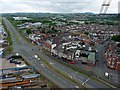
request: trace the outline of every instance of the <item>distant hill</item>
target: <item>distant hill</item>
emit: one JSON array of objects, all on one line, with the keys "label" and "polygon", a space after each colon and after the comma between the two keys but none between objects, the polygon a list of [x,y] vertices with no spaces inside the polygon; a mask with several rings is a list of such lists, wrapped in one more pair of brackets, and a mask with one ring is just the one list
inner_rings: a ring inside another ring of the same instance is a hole
[{"label": "distant hill", "polygon": [[95,13],[89,12],[84,12],[84,14],[93,14]]}]

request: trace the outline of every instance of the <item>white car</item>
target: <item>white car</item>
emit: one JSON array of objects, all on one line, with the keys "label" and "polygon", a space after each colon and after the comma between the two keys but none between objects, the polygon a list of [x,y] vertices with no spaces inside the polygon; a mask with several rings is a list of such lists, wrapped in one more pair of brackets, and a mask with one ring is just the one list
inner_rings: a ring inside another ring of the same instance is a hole
[{"label": "white car", "polygon": [[77,86],[75,86],[75,88],[80,88]]},{"label": "white car", "polygon": [[19,56],[19,53],[16,53],[16,56]]},{"label": "white car", "polygon": [[36,58],[38,58],[38,56],[36,55],[33,56]]}]

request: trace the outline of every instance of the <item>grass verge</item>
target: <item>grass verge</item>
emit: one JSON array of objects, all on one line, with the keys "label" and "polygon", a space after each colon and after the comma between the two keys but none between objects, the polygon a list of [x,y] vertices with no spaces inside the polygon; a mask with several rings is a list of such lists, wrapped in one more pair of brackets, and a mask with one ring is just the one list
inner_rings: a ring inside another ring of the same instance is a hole
[{"label": "grass verge", "polygon": [[14,27],[18,32],[24,40],[30,44],[31,44],[28,40],[22,33],[21,31],[17,29],[17,25],[22,24],[22,22],[20,21],[16,21],[9,19],[8,19],[12,24]]},{"label": "grass verge", "polygon": [[[47,56],[60,63],[64,65],[73,70],[79,73],[80,74],[84,75],[89,78],[99,82],[104,83],[104,84],[113,88],[117,88],[116,87],[108,83],[103,80],[99,79],[97,79],[91,76],[84,73],[85,71],[83,72],[79,69],[72,66],[66,63],[62,62],[59,60],[55,60],[57,58],[52,58],[54,57],[50,55],[50,53],[43,49],[42,48],[42,52],[47,55]],[[78,71],[79,71],[80,72],[78,72]],[[87,72],[88,71],[86,71],[86,72]]]},{"label": "grass verge", "polygon": [[13,45],[12,41],[11,34],[6,25],[5,24],[5,23],[2,18],[2,25],[3,25],[5,30],[7,33],[8,34],[7,39],[9,43],[9,46],[6,47],[3,55],[5,57],[7,55],[12,53],[13,49]]},{"label": "grass verge", "polygon": [[[76,84],[80,87],[86,89],[86,87],[81,84],[79,84],[81,83],[74,80],[66,75],[62,73],[52,66],[45,60],[41,57],[39,56],[38,56],[48,67],[56,72],[61,75],[65,78]],[[36,53],[36,55],[37,55],[37,54]]]},{"label": "grass verge", "polygon": [[[58,88],[58,86],[53,83],[48,79],[44,77],[44,76],[41,72],[41,71],[35,68],[35,72],[39,73],[40,74],[41,74],[40,78],[42,79],[40,80],[46,80],[48,85],[48,87],[53,88]],[[29,66],[33,66],[31,62],[28,62],[26,58],[24,56],[23,59],[24,57],[24,62]]]}]

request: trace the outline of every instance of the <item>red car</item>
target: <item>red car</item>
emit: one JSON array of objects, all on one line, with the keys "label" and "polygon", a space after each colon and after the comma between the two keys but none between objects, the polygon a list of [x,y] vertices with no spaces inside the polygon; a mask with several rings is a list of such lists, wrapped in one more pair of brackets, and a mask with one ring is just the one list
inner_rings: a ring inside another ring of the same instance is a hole
[{"label": "red car", "polygon": [[74,63],[76,62],[73,61],[69,62],[69,64],[76,64]]}]

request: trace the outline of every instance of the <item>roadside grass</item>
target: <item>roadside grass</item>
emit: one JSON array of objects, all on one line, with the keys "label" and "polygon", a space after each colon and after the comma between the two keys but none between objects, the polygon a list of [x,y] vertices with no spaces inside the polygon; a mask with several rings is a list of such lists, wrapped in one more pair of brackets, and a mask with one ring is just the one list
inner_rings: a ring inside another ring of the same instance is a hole
[{"label": "roadside grass", "polygon": [[3,55],[4,57],[12,53],[13,49],[12,45],[10,45],[6,47]]},{"label": "roadside grass", "polygon": [[114,86],[108,83],[103,80],[99,79],[95,79],[97,78],[91,76],[86,73],[83,73],[86,72],[88,72],[90,74],[89,72],[85,70],[84,72],[81,71],[81,70],[72,66],[67,63],[62,62],[59,60],[55,60],[58,58],[52,58],[54,57],[50,55],[50,53],[43,49],[42,48],[42,52],[48,56],[49,57],[58,62],[62,64],[75,71],[79,73],[80,74],[84,75],[89,78],[99,82],[104,83],[104,84],[113,88],[116,88]]},{"label": "roadside grass", "polygon": [[[82,74],[86,76],[87,77],[100,82],[103,83],[107,84],[102,80],[99,80],[93,77],[91,77],[91,76],[84,73],[86,71],[83,72],[76,68],[71,66],[72,65],[68,65],[67,63],[60,62],[59,60],[55,60],[58,62],[68,67],[77,72],[80,74]],[[26,36],[23,36],[22,32],[21,32],[18,30],[19,33],[25,41],[31,44],[25,37]],[[17,24],[15,22],[13,23],[12,23],[15,27],[16,29]],[[53,58],[52,56],[48,54],[49,57]],[[54,68],[49,65],[47,66],[51,67],[52,69]],[[58,73],[62,73],[60,72],[58,71]],[[9,21],[13,22],[12,20]],[[46,55],[45,51],[44,52]],[[86,72],[88,72],[87,70]],[[64,77],[66,77],[65,75]],[[54,59],[55,59],[56,58],[54,58]],[[46,63],[47,65],[47,62]],[[48,64],[49,64],[49,63],[48,62]],[[80,72],[78,72],[78,71],[79,71]],[[71,79],[71,78],[70,77],[70,79]]]},{"label": "roadside grass", "polygon": [[13,49],[13,45],[11,35],[10,31],[9,31],[4,22],[2,18],[2,24],[4,27],[4,28],[8,35],[7,39],[9,43],[9,46],[6,47],[4,52],[3,56],[5,56],[12,53]]},{"label": "roadside grass", "polygon": [[[88,75],[84,73],[78,69],[71,66],[66,63],[60,62],[59,60],[55,60],[58,62],[70,68],[75,71],[79,71],[78,70],[80,71],[77,73],[82,74],[90,78],[100,82],[104,83],[104,82],[95,78]],[[49,67],[57,72],[63,76],[69,79],[73,82],[77,82],[76,81],[72,81],[74,80],[72,79],[58,71],[58,70],[52,67],[51,68],[51,64],[50,66],[48,62],[45,62],[45,59],[44,61],[48,66]],[[25,37],[26,36],[22,36],[24,35],[18,30],[19,34],[21,35],[23,39],[31,44]],[[17,23],[14,22],[14,24],[12,20],[9,21],[12,22],[12,23],[15,27],[16,29]],[[49,55],[49,57],[53,58],[53,57]],[[18,39],[18,38],[17,37],[17,39]],[[44,51],[44,53],[45,53],[45,52]],[[39,56],[39,58],[40,58],[40,57]],[[54,57],[54,59],[55,59],[55,58]],[[42,59],[41,58],[41,60],[42,60]]]},{"label": "roadside grass", "polygon": [[17,29],[17,25],[22,24],[24,23],[21,21],[17,21],[9,19],[8,19],[12,24],[17,31],[24,40],[30,44],[32,43],[22,34],[22,31]]},{"label": "roadside grass", "polygon": [[[24,40],[30,44],[31,44],[28,40],[22,33],[21,31],[16,29],[20,35]],[[15,26],[15,28],[16,28],[16,27]]]},{"label": "roadside grass", "polygon": [[[58,70],[49,64],[48,62],[38,55],[38,56],[40,59],[41,60],[51,69],[61,75],[65,78],[76,84],[81,88],[84,88],[86,90],[86,87],[81,84],[81,83],[74,80],[66,75],[62,73]],[[37,54],[36,53],[36,55],[37,55]]]},{"label": "roadside grass", "polygon": [[[10,32],[5,25],[4,21],[3,24],[7,33],[8,33],[8,38],[7,38],[10,44],[9,46],[5,48],[4,56],[8,55],[9,53],[10,55],[13,50],[12,41],[11,37]],[[53,88],[57,88],[59,86],[57,86],[51,82],[51,81],[47,79],[42,75],[40,78],[43,80],[47,80],[48,86],[48,87]],[[20,35],[21,35],[24,40],[28,42],[28,40],[24,37],[20,31],[18,31]],[[19,40],[19,39],[17,35],[15,33],[15,37],[18,42]],[[25,60],[24,60],[26,64],[31,65],[32,65],[32,64],[28,62]],[[37,72],[41,74],[40,71],[37,70]],[[14,23],[12,20],[12,25]],[[16,26],[15,23],[14,25]]]},{"label": "roadside grass", "polygon": [[[75,83],[79,86],[83,88],[85,88],[83,85],[78,82],[77,82],[74,80],[70,78],[66,75],[62,73],[56,69],[51,66],[50,64],[40,57],[39,57],[43,62],[47,64],[48,67],[55,71],[59,74],[70,80]],[[7,30],[7,31],[9,35],[7,36],[10,36],[9,41],[10,41],[10,45],[12,45],[12,41],[9,30]],[[28,42],[28,40],[24,37],[20,31],[18,31],[20,35],[21,35],[24,40]],[[10,54],[13,48],[10,48],[6,50],[9,52]],[[15,27],[16,29],[16,25],[15,22],[13,23],[14,22],[10,20],[10,21]],[[16,35],[16,40],[18,40],[19,41],[17,36]],[[49,85],[52,86],[54,85],[50,83]],[[27,64],[31,64],[29,63],[27,62]],[[9,51],[9,49],[10,49],[10,50]]]},{"label": "roadside grass", "polygon": [[[58,88],[58,86],[54,83],[44,76],[44,74],[42,74],[41,70],[39,70],[35,68],[35,71],[40,74],[42,75],[38,78],[41,78],[43,80],[47,80],[48,87],[53,88]],[[28,62],[26,58],[24,56],[23,59],[24,57],[24,62],[29,66],[33,66],[31,62]]]},{"label": "roadside grass", "polygon": [[2,23],[2,19],[0,15],[0,23]]},{"label": "roadside grass", "polygon": [[15,38],[18,43],[21,44],[21,42],[20,42],[18,37],[15,33]]}]

